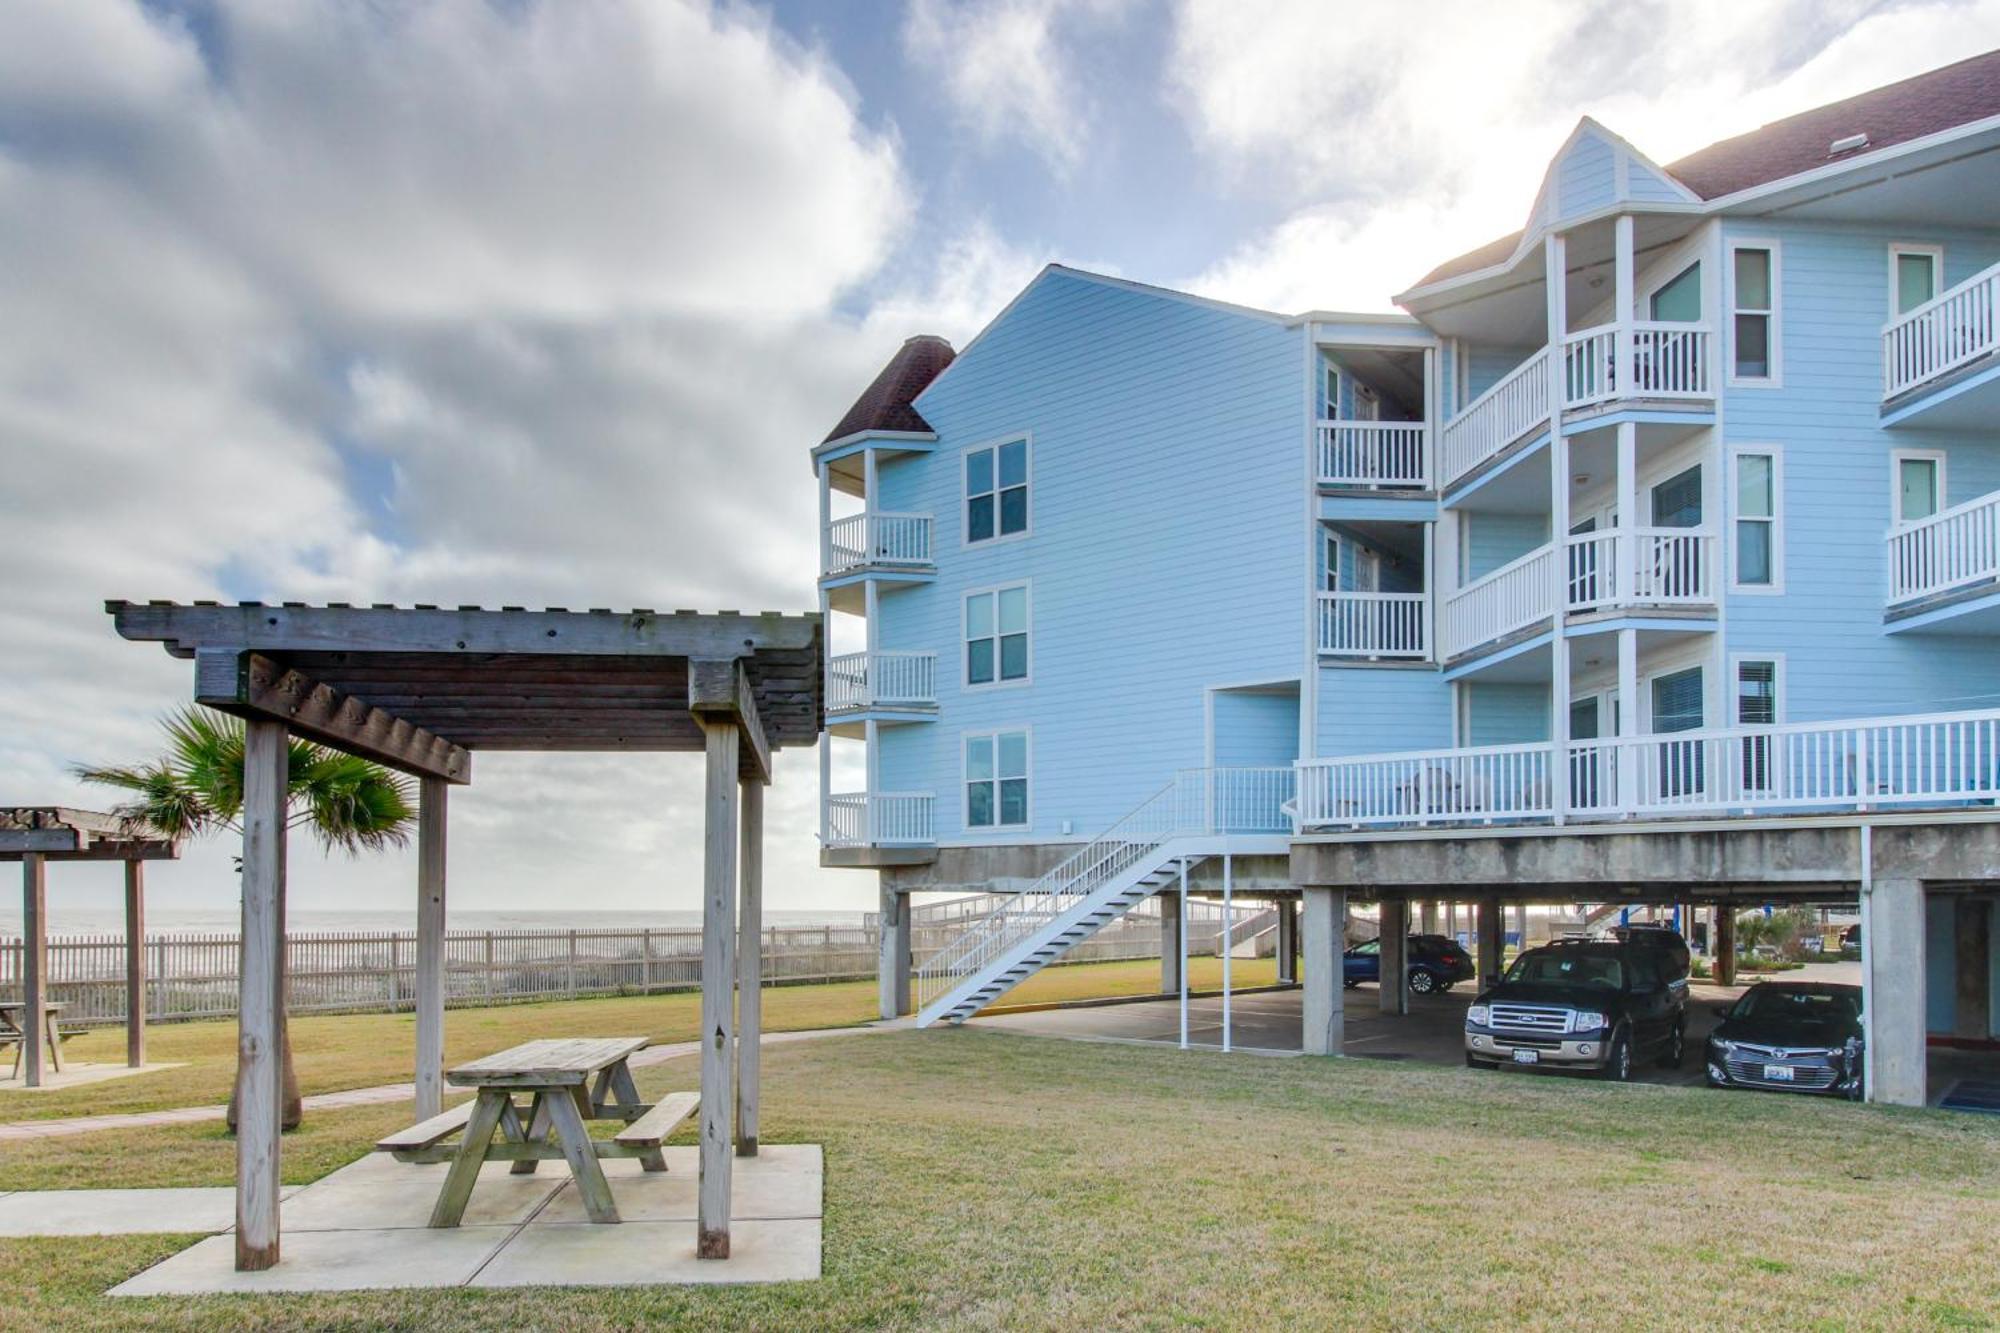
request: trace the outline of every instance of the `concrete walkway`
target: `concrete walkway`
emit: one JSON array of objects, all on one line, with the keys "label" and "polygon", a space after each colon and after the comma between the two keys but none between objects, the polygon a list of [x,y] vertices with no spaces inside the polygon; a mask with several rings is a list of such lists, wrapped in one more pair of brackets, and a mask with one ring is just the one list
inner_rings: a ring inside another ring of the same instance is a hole
[{"label": "concrete walkway", "polygon": [[[94,1133],[111,1130],[223,1120],[227,1116],[224,1104],[130,1113],[35,1120],[0,1123],[0,1143]],[[405,1082],[306,1096],[302,1103],[306,1111],[327,1110],[409,1101],[414,1099],[414,1084]],[[896,1022],[762,1034],[762,1047],[835,1036],[860,1034],[909,1026],[906,1019]],[[628,1063],[633,1067],[652,1067],[683,1056],[699,1054],[700,1043],[695,1040],[651,1046],[633,1056]]]}]

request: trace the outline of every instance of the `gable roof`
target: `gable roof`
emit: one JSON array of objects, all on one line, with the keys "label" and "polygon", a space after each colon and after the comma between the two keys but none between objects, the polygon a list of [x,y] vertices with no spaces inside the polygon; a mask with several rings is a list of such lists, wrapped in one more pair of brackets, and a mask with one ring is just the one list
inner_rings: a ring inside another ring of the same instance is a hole
[{"label": "gable roof", "polygon": [[935,335],[917,335],[907,340],[821,443],[828,443],[866,432],[933,433],[930,425],[913,406],[913,400],[954,360],[955,352],[947,340]]},{"label": "gable roof", "polygon": [[[1844,158],[1891,147],[2000,114],[2000,53],[1999,49],[1798,114],[1704,148],[1664,167],[1667,174],[1705,202],[1823,167]],[[1440,264],[1412,285],[1413,292],[1441,281],[1501,264],[1513,256],[1524,234],[1520,230]],[[1836,156],[1828,150],[1835,140],[1866,133],[1866,146]]]}]

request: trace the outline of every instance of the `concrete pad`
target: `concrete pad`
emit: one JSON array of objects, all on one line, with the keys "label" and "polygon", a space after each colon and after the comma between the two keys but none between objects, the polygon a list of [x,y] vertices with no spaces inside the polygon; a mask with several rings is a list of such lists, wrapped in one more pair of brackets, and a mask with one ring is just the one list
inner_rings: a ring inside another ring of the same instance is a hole
[{"label": "concrete pad", "polygon": [[245,1274],[235,1271],[235,1239],[229,1236],[213,1236],[134,1276],[107,1293],[114,1296],[358,1290],[380,1288],[436,1288],[462,1285],[487,1262],[514,1232],[505,1227],[464,1227],[455,1229],[286,1232],[281,1238],[281,1262],[274,1268]]},{"label": "concrete pad", "polygon": [[0,1236],[66,1236],[225,1231],[235,1224],[235,1197],[233,1187],[19,1191],[0,1198]]},{"label": "concrete pad", "polygon": [[485,1288],[543,1285],[617,1285],[758,1283],[818,1279],[821,1271],[821,1221],[814,1218],[731,1222],[731,1257],[726,1260],[702,1260],[695,1258],[696,1224],[690,1221],[526,1227],[479,1272],[470,1285]]},{"label": "concrete pad", "polygon": [[[377,1183],[399,1186],[419,1186],[435,1191],[449,1171],[450,1162],[420,1164],[401,1162],[386,1152],[371,1152],[324,1176],[307,1188],[334,1185]],[[568,1178],[568,1170],[564,1161],[542,1162],[539,1172],[524,1178],[545,1179],[552,1183]],[[480,1182],[498,1178],[509,1178],[509,1162],[489,1162],[481,1165]]]},{"label": "concrete pad", "polygon": [[[732,1178],[731,1219],[763,1220],[820,1217],[822,1210],[822,1176],[812,1171],[746,1171],[740,1158]],[[613,1198],[623,1222],[662,1221],[694,1221],[697,1217],[698,1177],[692,1170],[684,1172],[621,1174],[611,1180]],[[533,1217],[530,1227],[573,1224],[590,1225],[579,1193],[573,1184],[564,1185],[547,1207]]]},{"label": "concrete pad", "polygon": [[[150,1063],[136,1068],[121,1064],[79,1064],[71,1061],[62,1072],[44,1069],[43,1081],[39,1087],[29,1087],[22,1076],[10,1074],[0,1078],[0,1093],[19,1092],[34,1094],[63,1090],[170,1069],[184,1067],[186,1062]],[[3,1069],[11,1070],[11,1060]]]},{"label": "concrete pad", "polygon": [[[315,1183],[285,1202],[280,1216],[283,1233],[340,1230],[367,1230],[427,1227],[442,1180],[410,1181],[400,1188],[390,1182],[376,1180],[347,1183]],[[463,1215],[462,1226],[519,1225],[536,1212],[565,1183],[555,1175],[511,1176],[503,1169],[496,1177],[483,1172]]]},{"label": "concrete pad", "polygon": [[[749,1175],[800,1173],[818,1175],[823,1173],[823,1152],[819,1144],[762,1144],[755,1158],[734,1157],[733,1179],[740,1180]],[[696,1145],[663,1147],[662,1155],[669,1174],[684,1174],[692,1178],[698,1173],[699,1151]],[[601,1161],[608,1179],[624,1175],[655,1175],[659,1173],[644,1173],[642,1165],[636,1158],[612,1158]],[[567,1179],[567,1170],[560,1162],[556,1166]]]}]

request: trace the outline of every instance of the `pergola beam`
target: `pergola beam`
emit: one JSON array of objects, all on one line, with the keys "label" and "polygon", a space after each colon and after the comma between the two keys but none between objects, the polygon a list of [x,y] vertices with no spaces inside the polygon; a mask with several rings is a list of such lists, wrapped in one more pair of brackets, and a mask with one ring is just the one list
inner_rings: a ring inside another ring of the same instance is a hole
[{"label": "pergola beam", "polygon": [[284,723],[288,730],[410,774],[460,784],[470,781],[470,756],[465,749],[399,717],[317,681],[297,669],[288,669],[262,653],[201,650],[197,657],[195,698],[198,702],[239,715]]},{"label": "pergola beam", "polygon": [[717,723],[732,723],[739,731],[742,746],[741,767],[754,773],[755,778],[768,784],[771,773],[770,747],[759,716],[755,695],[740,659],[698,659],[689,661],[689,693],[688,710],[705,730]]}]

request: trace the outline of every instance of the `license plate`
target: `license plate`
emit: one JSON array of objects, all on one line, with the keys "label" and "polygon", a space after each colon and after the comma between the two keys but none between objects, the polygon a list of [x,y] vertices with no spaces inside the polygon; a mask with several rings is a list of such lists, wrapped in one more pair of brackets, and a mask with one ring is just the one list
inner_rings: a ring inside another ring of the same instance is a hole
[{"label": "license plate", "polygon": [[1766,1064],[1763,1070],[1764,1078],[1768,1081],[1774,1081],[1783,1082],[1794,1081],[1795,1073],[1793,1066],[1781,1064]]},{"label": "license plate", "polygon": [[1539,1051],[1533,1049],[1517,1048],[1512,1053],[1512,1058],[1515,1063],[1529,1065],[1539,1063]]}]

